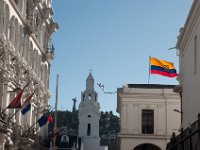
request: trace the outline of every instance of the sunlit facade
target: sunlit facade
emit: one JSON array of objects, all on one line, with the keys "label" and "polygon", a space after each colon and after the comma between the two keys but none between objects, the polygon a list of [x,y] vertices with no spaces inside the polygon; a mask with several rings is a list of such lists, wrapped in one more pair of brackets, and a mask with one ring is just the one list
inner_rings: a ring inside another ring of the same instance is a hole
[{"label": "sunlit facade", "polygon": [[[53,21],[52,17],[53,15],[52,4],[51,0],[0,0],[0,98],[1,115],[0,120],[0,150],[4,150],[5,148],[14,149],[32,149],[30,148],[36,149],[41,144],[43,139],[47,136],[47,126],[40,128],[36,122],[39,117],[49,108],[48,101],[50,97],[49,84],[49,78],[51,62],[54,55],[54,49],[51,42],[52,33],[58,28],[58,24]],[[18,92],[16,89],[25,87],[26,84],[27,86],[24,90],[22,97],[22,105],[25,100],[31,93],[35,92],[35,93],[32,99],[31,110],[23,116],[19,110],[17,113],[17,109],[5,109]],[[16,113],[13,117],[12,115]]]},{"label": "sunlit facade", "polygon": [[117,89],[117,111],[120,115],[120,131],[118,134],[118,150],[142,150],[146,149],[151,150],[165,150],[167,143],[170,139],[173,132],[178,133],[180,128],[181,120],[181,114],[176,111],[180,109],[180,97],[178,93],[173,92],[174,85],[145,84],[129,84]]}]

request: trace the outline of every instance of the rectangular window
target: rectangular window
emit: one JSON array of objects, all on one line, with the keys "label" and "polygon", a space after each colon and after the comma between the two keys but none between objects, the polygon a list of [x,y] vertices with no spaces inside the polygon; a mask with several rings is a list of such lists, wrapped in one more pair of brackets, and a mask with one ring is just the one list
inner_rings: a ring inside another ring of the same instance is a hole
[{"label": "rectangular window", "polygon": [[197,34],[194,39],[194,74],[196,74],[197,70]]},{"label": "rectangular window", "polygon": [[90,136],[91,132],[91,124],[88,124],[87,131],[87,136]]},{"label": "rectangular window", "polygon": [[142,133],[145,134],[153,134],[154,132],[154,110],[149,109],[146,109],[142,110]]}]

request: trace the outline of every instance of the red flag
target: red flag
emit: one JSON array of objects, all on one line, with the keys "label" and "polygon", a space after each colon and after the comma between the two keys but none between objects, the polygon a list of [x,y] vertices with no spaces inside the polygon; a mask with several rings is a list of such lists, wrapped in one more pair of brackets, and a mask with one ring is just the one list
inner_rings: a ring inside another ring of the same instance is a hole
[{"label": "red flag", "polygon": [[48,122],[51,123],[53,122],[53,119],[51,115],[49,115],[48,118]]},{"label": "red flag", "polygon": [[22,107],[22,109],[26,107],[28,104],[29,106],[30,101],[32,98],[35,92],[33,92],[25,101]]},{"label": "red flag", "polygon": [[17,95],[6,108],[6,109],[9,108],[21,108],[21,99],[24,89],[29,85],[30,81],[26,82],[28,83],[23,87],[24,88],[20,90],[19,94],[17,94]]},{"label": "red flag", "polygon": [[21,108],[21,99],[23,92],[23,91],[22,89],[19,93],[18,95],[17,93],[17,95],[11,102],[7,107],[8,108]]}]

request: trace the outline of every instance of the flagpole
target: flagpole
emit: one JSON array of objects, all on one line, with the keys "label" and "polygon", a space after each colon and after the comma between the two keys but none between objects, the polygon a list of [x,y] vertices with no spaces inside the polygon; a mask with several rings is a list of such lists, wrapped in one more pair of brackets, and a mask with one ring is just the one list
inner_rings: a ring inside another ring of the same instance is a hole
[{"label": "flagpole", "polygon": [[[38,121],[37,121],[27,129],[25,133],[27,133],[30,129],[31,131],[31,127],[32,129],[35,125],[35,123],[36,125]],[[39,128],[38,126],[37,130]]]},{"label": "flagpole", "polygon": [[151,67],[150,62],[151,56],[149,56],[149,70],[148,81],[148,85],[150,81],[150,73]]},{"label": "flagpole", "polygon": [[58,82],[59,76],[57,73],[56,86],[56,95],[55,108],[55,116],[54,129],[54,134],[53,143],[53,147],[56,148],[56,139],[55,132],[57,128],[57,112],[58,98]]},{"label": "flagpole", "polygon": [[[32,129],[30,128],[33,128],[38,122],[41,118],[44,117],[44,116],[46,113],[42,115],[42,117],[40,117],[40,119],[39,119],[30,126],[27,130],[28,131]],[[37,130],[41,127],[36,127],[36,131]],[[48,121],[48,120],[47,119],[47,121]],[[46,124],[46,123],[45,122],[45,124]]]},{"label": "flagpole", "polygon": [[4,109],[3,110],[0,114],[0,116],[4,115],[4,114],[7,109],[7,107]]},{"label": "flagpole", "polygon": [[20,109],[19,107],[14,114],[8,119],[9,121],[17,114]]}]

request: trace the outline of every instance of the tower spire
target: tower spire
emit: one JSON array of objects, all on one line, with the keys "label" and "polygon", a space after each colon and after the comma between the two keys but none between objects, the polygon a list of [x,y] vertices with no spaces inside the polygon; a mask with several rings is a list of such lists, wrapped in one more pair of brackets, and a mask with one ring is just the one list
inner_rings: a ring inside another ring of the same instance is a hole
[{"label": "tower spire", "polygon": [[86,90],[89,91],[94,91],[94,79],[92,73],[90,72],[87,78],[86,83]]},{"label": "tower spire", "polygon": [[100,148],[99,126],[100,110],[100,105],[98,101],[97,102],[98,94],[94,88],[94,79],[92,73],[90,72],[86,80],[86,89],[81,94],[81,101],[79,105],[78,117],[79,119],[79,131],[78,136],[80,140],[80,142],[83,147],[82,149],[85,150],[99,150]]}]

